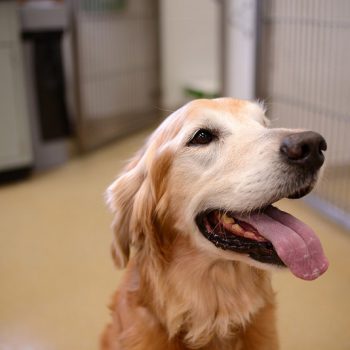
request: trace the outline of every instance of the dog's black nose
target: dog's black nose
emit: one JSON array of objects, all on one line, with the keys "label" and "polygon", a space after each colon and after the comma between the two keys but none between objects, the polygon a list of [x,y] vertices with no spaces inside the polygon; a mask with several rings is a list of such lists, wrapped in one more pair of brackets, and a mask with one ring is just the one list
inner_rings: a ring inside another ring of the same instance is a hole
[{"label": "dog's black nose", "polygon": [[291,163],[298,164],[309,167],[315,170],[320,168],[324,162],[324,157],[323,153],[327,148],[327,144],[324,138],[319,134],[315,132],[309,131],[304,132],[300,132],[288,135],[282,141],[280,149],[281,154]]}]

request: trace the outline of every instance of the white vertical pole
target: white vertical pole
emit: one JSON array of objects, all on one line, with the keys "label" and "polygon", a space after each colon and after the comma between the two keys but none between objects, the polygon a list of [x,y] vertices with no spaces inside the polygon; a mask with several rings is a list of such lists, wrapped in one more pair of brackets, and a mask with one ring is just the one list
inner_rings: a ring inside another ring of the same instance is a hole
[{"label": "white vertical pole", "polygon": [[223,20],[225,21],[224,28],[225,28],[224,57],[224,69],[225,73],[224,80],[224,91],[225,95],[243,99],[255,99],[256,75],[256,57],[257,35],[257,14],[258,0],[226,0],[226,9]]}]

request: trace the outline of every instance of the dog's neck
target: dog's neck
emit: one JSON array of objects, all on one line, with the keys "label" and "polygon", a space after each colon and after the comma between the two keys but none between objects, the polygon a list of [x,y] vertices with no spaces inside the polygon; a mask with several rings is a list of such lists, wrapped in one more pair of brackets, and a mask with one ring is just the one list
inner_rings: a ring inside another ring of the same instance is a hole
[{"label": "dog's neck", "polygon": [[177,247],[173,249],[167,263],[149,262],[149,254],[142,254],[136,258],[140,279],[140,289],[142,293],[142,303],[154,313],[168,333],[170,338],[181,337],[187,345],[205,346],[217,339],[229,340],[231,344],[249,323],[254,314],[273,298],[269,274],[242,263],[216,259],[208,259],[208,255],[193,248],[185,241],[176,243]]}]

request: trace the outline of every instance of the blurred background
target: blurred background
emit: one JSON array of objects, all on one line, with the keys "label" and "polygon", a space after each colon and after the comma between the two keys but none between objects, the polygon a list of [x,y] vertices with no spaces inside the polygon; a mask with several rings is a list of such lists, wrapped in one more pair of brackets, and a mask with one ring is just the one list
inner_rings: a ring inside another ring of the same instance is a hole
[{"label": "blurred background", "polygon": [[106,305],[122,274],[113,267],[109,252],[111,216],[103,204],[103,191],[160,121],[180,106],[194,98],[225,96],[264,101],[273,126],[311,129],[324,134],[328,144],[326,169],[322,180],[313,194],[299,201],[282,201],[278,205],[304,220],[318,232],[331,265],[328,273],[312,283],[298,280],[286,271],[273,276],[279,304],[278,321],[282,349],[350,349],[350,300],[350,71],[350,0],[72,0],[68,1],[38,0],[22,1],[0,0],[0,345],[0,349],[97,349],[100,334],[109,317]]}]

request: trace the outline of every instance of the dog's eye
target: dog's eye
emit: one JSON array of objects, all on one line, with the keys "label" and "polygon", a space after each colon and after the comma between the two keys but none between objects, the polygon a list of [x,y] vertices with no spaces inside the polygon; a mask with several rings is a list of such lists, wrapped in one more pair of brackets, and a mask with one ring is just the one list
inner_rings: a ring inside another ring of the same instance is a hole
[{"label": "dog's eye", "polygon": [[215,136],[213,133],[208,130],[204,129],[199,129],[192,138],[189,143],[189,145],[204,145],[208,144],[213,141],[213,140]]}]

